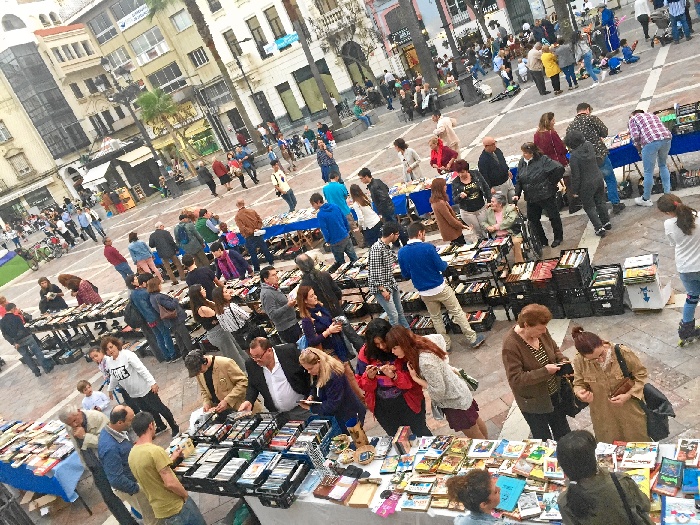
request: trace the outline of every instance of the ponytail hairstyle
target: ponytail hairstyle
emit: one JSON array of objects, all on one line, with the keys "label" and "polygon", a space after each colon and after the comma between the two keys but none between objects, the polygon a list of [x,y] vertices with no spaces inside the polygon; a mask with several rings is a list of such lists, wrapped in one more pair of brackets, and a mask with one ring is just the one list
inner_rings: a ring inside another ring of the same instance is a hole
[{"label": "ponytail hairstyle", "polygon": [[557,446],[557,458],[564,473],[570,481],[567,491],[567,505],[576,517],[582,519],[595,514],[593,511],[594,503],[592,499],[580,485],[581,480],[594,477],[598,471],[595,453],[596,443],[595,437],[589,432],[584,430],[577,430],[569,433],[559,440]]},{"label": "ponytail hairstyle", "polygon": [[678,228],[686,235],[692,235],[696,226],[695,221],[698,212],[694,209],[682,203],[681,199],[673,194],[663,194],[657,202],[657,208],[664,213],[670,213],[675,215]]}]

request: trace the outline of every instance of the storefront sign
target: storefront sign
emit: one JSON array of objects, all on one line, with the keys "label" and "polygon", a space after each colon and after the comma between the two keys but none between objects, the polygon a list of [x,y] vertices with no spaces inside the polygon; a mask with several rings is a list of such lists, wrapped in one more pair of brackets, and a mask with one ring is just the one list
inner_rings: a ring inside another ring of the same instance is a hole
[{"label": "storefront sign", "polygon": [[412,39],[408,28],[403,28],[395,32],[388,35],[388,39],[391,44],[399,46],[407,43],[411,41]]},{"label": "storefront sign", "polygon": [[149,8],[147,4],[143,4],[137,8],[126,16],[118,21],[117,24],[121,31],[123,31],[130,27],[134,25],[145,18],[149,13]]},{"label": "storefront sign", "polygon": [[483,5],[482,9],[484,14],[488,14],[496,12],[500,9],[499,8],[496,0],[486,0]]}]

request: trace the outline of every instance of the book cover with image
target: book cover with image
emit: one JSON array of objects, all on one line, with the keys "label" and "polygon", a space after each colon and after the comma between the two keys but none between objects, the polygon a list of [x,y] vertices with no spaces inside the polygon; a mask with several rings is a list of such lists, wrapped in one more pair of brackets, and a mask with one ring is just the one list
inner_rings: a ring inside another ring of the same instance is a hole
[{"label": "book cover with image", "polygon": [[636,482],[642,492],[648,497],[650,497],[650,469],[634,469],[626,472],[626,474]]},{"label": "book cover with image", "polygon": [[700,525],[700,519],[695,508],[695,500],[689,499],[667,496],[662,498],[661,521],[662,525],[680,524],[689,525]]},{"label": "book cover with image", "polygon": [[698,447],[700,440],[692,439],[679,439],[675,459],[685,462],[685,466],[694,467],[698,465]]},{"label": "book cover with image", "polygon": [[489,458],[492,454],[495,448],[500,442],[493,440],[474,440],[469,450],[468,457],[473,458]]},{"label": "book cover with image", "polygon": [[496,485],[500,488],[500,500],[497,508],[504,511],[511,512],[516,508],[519,499],[524,490],[525,484],[525,480],[523,479],[504,476],[500,476],[497,481]]},{"label": "book cover with image", "polygon": [[544,511],[541,514],[539,519],[544,520],[561,520],[562,518],[561,514],[559,510],[558,502],[559,492],[548,492],[543,495],[543,499],[542,503]]},{"label": "book cover with image", "polygon": [[675,496],[677,493],[682,483],[684,463],[685,462],[664,457],[662,460],[656,482],[652,490],[657,493],[668,496]]},{"label": "book cover with image", "polygon": [[521,519],[523,519],[540,515],[542,511],[536,492],[524,492],[518,500],[518,509]]},{"label": "book cover with image", "polygon": [[654,442],[628,442],[625,447],[620,467],[624,469],[649,468],[654,468],[658,454],[658,443]]}]

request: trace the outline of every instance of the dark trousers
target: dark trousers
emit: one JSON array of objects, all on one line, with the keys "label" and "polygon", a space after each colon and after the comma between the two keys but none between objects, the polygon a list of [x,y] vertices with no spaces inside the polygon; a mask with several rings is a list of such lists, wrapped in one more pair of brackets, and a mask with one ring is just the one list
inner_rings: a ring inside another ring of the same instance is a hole
[{"label": "dark trousers", "polygon": [[138,525],[134,517],[129,511],[124,504],[113,492],[103,468],[100,465],[95,467],[88,467],[93,477],[94,483],[109,510],[113,515],[120,525]]},{"label": "dark trousers", "polygon": [[180,354],[183,358],[191,351],[194,349],[193,343],[188,330],[184,323],[180,323],[176,322],[171,323],[171,333],[177,345]]},{"label": "dark trousers", "polygon": [[127,405],[133,410],[135,414],[140,412],[140,409],[135,399],[130,396],[125,390],[119,387],[116,392],[123,397],[123,404]]},{"label": "dark trousers", "polygon": [[165,425],[162,418],[166,420],[171,429],[177,428],[178,426],[169,408],[163,403],[158,394],[149,391],[145,396],[138,398],[134,398],[138,404],[141,411],[148,412],[153,416],[158,430],[165,428]]},{"label": "dark trousers", "polygon": [[383,223],[389,222],[393,222],[399,224],[399,240],[393,245],[397,246],[400,244],[405,246],[408,242],[408,238],[407,229],[399,223],[397,215],[393,214],[380,213]]},{"label": "dark trousers", "polygon": [[302,331],[298,323],[295,323],[293,326],[282,331],[278,331],[279,335],[283,342],[287,343],[296,344],[299,339],[302,335]]},{"label": "dark trousers", "polygon": [[600,230],[605,224],[609,222],[609,216],[607,206],[605,200],[605,188],[604,184],[600,184],[598,188],[594,191],[584,191],[580,196],[582,206],[593,226],[596,231]]},{"label": "dark trousers", "polygon": [[257,176],[257,172],[255,168],[251,166],[252,167],[245,167],[243,168],[254,182],[256,184],[258,183]]},{"label": "dark trousers", "polygon": [[409,121],[413,121],[414,115],[414,108],[411,106],[404,106],[404,110],[407,116]]},{"label": "dark trousers", "polygon": [[546,88],[543,71],[538,71],[530,70],[530,73],[540,95],[546,95]]},{"label": "dark trousers", "polygon": [[557,441],[562,437],[571,431],[567,419],[563,406],[559,400],[559,393],[555,393],[552,397],[552,401],[554,408],[553,412],[542,414],[536,414],[523,412],[523,416],[530,427],[533,439],[543,439],[541,440],[553,439]]},{"label": "dark trousers", "polygon": [[245,238],[246,246],[251,258],[251,263],[256,273],[260,270],[257,251],[259,248],[265,257],[269,265],[273,265],[274,258],[262,236],[255,236],[254,235]]},{"label": "dark trousers", "polygon": [[649,15],[645,14],[642,14],[637,17],[638,22],[639,22],[643,29],[645,39],[649,39],[650,38],[649,33]]},{"label": "dark trousers", "polygon": [[555,92],[561,90],[560,80],[560,76],[558,73],[557,75],[550,77],[549,77],[552,84],[552,87]]},{"label": "dark trousers", "polygon": [[206,182],[207,187],[209,188],[211,193],[213,196],[217,196],[216,187],[214,180],[211,180]]},{"label": "dark trousers", "polygon": [[97,242],[96,236],[91,226],[83,227],[81,225],[81,228],[83,233],[87,233],[88,236],[92,238],[93,241]]},{"label": "dark trousers", "polygon": [[416,414],[407,404],[403,395],[399,395],[397,398],[384,399],[377,396],[376,400],[374,413],[375,417],[384,430],[387,435],[394,436],[399,426],[410,426],[412,433],[417,436],[431,436],[432,434],[426,423],[425,399],[422,400],[420,412]]},{"label": "dark trousers", "polygon": [[544,201],[532,202],[527,201],[527,217],[531,224],[533,234],[538,236],[543,245],[549,244],[547,238],[542,226],[541,221],[542,212],[545,211],[550,221],[554,235],[554,240],[563,240],[563,228],[556,200],[553,195],[550,199]]},{"label": "dark trousers", "polygon": [[64,239],[68,245],[72,247],[75,246],[75,242],[73,237],[70,233],[69,231],[64,232],[66,233],[60,232],[59,233]]}]

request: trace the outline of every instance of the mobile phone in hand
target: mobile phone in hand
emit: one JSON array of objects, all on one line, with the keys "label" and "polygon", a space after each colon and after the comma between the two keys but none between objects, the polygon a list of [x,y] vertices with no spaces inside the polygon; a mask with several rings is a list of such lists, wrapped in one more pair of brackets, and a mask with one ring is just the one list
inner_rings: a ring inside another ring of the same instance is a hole
[{"label": "mobile phone in hand", "polygon": [[574,370],[572,364],[569,362],[564,362],[562,363],[557,363],[560,367],[558,371],[557,371],[555,375],[563,376],[564,375],[570,375],[574,374]]}]

